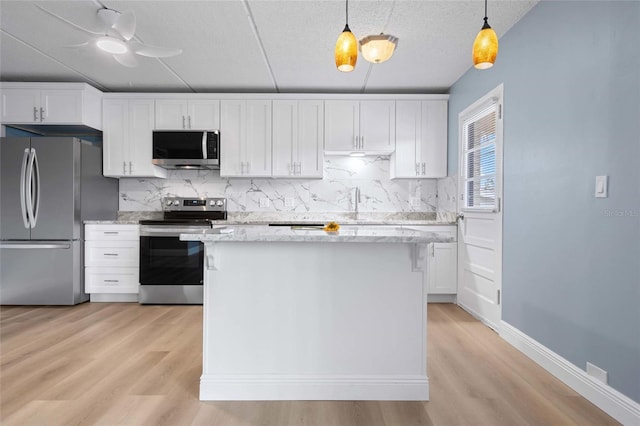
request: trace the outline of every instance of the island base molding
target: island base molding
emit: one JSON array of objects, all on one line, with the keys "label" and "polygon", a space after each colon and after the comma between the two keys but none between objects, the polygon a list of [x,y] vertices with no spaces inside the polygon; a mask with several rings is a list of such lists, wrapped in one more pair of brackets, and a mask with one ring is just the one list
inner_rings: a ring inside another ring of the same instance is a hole
[{"label": "island base molding", "polygon": [[200,386],[200,400],[215,401],[246,400],[375,400],[398,401],[429,401],[429,383],[426,377],[405,377],[337,376],[333,377],[317,376],[294,377],[290,376],[230,376],[208,375],[201,375]]}]

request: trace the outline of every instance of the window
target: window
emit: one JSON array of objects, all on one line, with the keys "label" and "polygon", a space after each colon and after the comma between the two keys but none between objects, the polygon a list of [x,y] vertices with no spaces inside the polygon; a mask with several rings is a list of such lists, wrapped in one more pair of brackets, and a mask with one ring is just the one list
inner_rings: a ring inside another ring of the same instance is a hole
[{"label": "window", "polygon": [[498,210],[496,181],[497,177],[496,162],[496,124],[498,116],[498,98],[491,98],[489,104],[485,103],[466,117],[462,117],[462,183],[463,187],[462,194],[464,209],[471,210]]}]

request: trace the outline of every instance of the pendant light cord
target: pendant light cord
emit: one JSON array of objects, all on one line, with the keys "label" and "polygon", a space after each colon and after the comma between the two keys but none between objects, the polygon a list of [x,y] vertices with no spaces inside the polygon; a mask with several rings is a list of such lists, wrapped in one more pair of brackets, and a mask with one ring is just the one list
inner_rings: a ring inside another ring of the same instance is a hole
[{"label": "pendant light cord", "polygon": [[485,21],[488,19],[487,14],[487,1],[489,0],[485,0],[485,18],[484,16]]},{"label": "pendant light cord", "polygon": [[[348,0],[346,0],[346,24],[348,27]],[[486,3],[486,0],[485,1]],[[486,15],[486,12],[485,13]]]}]

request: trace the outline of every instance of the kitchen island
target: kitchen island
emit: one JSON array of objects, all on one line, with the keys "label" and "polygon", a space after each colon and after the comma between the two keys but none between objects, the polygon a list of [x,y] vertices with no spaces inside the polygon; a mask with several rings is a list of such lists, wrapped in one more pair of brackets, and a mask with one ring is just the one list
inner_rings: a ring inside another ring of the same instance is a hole
[{"label": "kitchen island", "polygon": [[320,229],[258,226],[236,226],[193,234],[183,234],[180,239],[202,241],[205,245],[203,327],[203,372],[200,383],[200,400],[429,400],[429,388],[426,364],[427,273],[426,268],[427,243],[450,242],[452,237],[435,232],[424,232],[398,227],[342,227],[338,233],[327,233]]}]

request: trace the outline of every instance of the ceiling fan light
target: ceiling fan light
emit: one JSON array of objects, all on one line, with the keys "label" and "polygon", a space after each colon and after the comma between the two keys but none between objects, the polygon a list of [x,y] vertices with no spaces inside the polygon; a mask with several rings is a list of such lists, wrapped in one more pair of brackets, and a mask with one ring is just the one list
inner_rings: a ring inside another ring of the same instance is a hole
[{"label": "ceiling fan light", "polygon": [[346,24],[345,28],[337,40],[335,50],[335,63],[338,70],[344,72],[351,72],[355,67],[358,54],[358,44],[355,37]]},{"label": "ceiling fan light", "polygon": [[97,39],[96,42],[96,46],[102,50],[108,53],[113,54],[122,54],[128,51],[126,44],[122,41],[113,37],[105,36]]},{"label": "ceiling fan light", "polygon": [[394,52],[397,45],[398,38],[391,35],[379,34],[381,35],[373,35],[365,37],[360,40],[360,49],[365,60],[374,63],[381,63],[390,59]]}]

